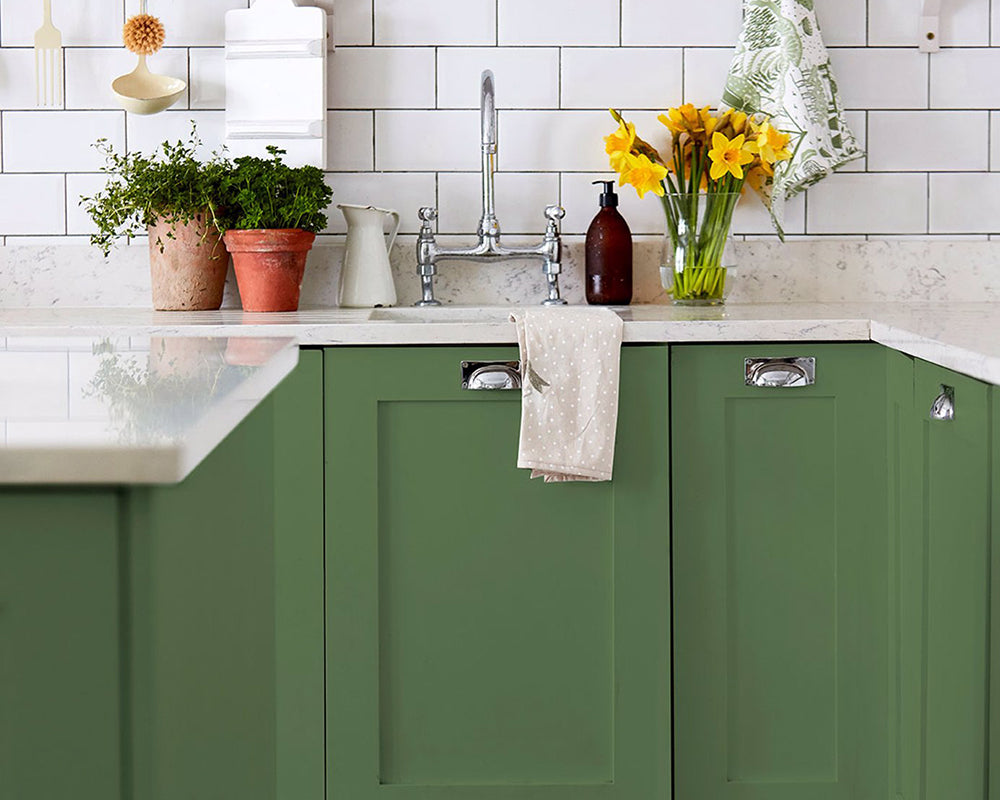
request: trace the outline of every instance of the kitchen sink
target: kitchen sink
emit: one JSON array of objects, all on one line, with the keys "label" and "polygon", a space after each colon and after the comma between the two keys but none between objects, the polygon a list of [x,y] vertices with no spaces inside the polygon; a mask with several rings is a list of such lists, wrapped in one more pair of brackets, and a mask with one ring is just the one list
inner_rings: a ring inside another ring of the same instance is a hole
[{"label": "kitchen sink", "polygon": [[377,308],[371,311],[368,317],[369,321],[388,321],[410,323],[444,323],[463,324],[476,323],[499,324],[509,322],[511,313],[516,309],[507,307],[436,306],[438,307],[403,307]]}]

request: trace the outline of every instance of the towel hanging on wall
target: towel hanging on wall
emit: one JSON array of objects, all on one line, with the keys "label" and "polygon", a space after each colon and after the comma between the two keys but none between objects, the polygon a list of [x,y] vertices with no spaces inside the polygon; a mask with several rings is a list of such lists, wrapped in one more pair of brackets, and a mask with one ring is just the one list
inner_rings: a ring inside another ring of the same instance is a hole
[{"label": "towel hanging on wall", "polygon": [[742,31],[723,94],[723,103],[737,110],[770,116],[775,127],[791,135],[792,159],[775,165],[775,175],[758,188],[778,232],[783,237],[782,221],[785,201],[822,179],[841,166],[864,155],[846,121],[828,56],[816,18],[812,0],[744,0],[744,19]]}]

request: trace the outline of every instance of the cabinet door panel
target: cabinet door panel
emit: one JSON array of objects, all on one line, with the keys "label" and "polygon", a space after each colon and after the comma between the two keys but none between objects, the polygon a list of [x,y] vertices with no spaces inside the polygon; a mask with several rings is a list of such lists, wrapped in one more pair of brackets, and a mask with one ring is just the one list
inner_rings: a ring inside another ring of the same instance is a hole
[{"label": "cabinet door panel", "polygon": [[[897,794],[906,800],[945,796],[958,800],[980,800],[985,796],[987,775],[986,749],[989,588],[989,487],[988,386],[919,360],[913,364],[913,403],[900,437],[901,469],[899,526],[894,544],[897,568],[894,584],[895,632],[894,674],[900,700],[893,741],[898,760]],[[943,383],[954,388],[956,412],[953,421],[930,420],[929,410]]]},{"label": "cabinet door panel", "polygon": [[451,797],[528,799],[605,797],[644,800],[669,796],[669,636],[666,348],[641,346],[623,351],[621,410],[613,483],[543,484],[515,467],[520,409],[518,392],[465,392],[459,387],[460,360],[517,358],[509,348],[339,349],[327,352],[328,513],[327,517],[329,780],[332,794],[364,800],[388,793],[417,800]]},{"label": "cabinet door panel", "polygon": [[120,671],[118,498],[113,491],[11,490],[0,490],[0,799],[5,800],[36,800],[73,797],[82,800],[111,800],[120,797],[122,775],[119,677]]},{"label": "cabinet door panel", "polygon": [[[886,506],[884,409],[886,360],[877,346],[847,344],[807,346],[680,346],[672,348],[675,790],[677,800],[728,798],[743,800],[840,800],[884,797],[886,760]],[[744,358],[791,356],[816,356],[817,380],[815,386],[779,389],[744,386]]]}]

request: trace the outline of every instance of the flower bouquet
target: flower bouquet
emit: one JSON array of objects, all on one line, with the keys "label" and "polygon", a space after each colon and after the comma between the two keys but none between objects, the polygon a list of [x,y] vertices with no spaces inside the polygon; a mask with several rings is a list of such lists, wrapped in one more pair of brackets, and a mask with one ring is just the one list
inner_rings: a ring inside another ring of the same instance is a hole
[{"label": "flower bouquet", "polygon": [[662,273],[664,286],[677,304],[700,305],[721,303],[724,296],[732,216],[747,181],[759,189],[774,173],[774,164],[792,157],[787,147],[790,137],[773,127],[767,118],[755,118],[734,110],[713,114],[707,106],[701,110],[687,103],[657,118],[671,133],[671,156],[666,161],[657,149],[637,136],[634,124],[626,121],[618,110],[610,110],[619,128],[604,139],[611,166],[619,175],[619,185],[632,184],[641,199],[650,190],[660,198],[667,222]]}]

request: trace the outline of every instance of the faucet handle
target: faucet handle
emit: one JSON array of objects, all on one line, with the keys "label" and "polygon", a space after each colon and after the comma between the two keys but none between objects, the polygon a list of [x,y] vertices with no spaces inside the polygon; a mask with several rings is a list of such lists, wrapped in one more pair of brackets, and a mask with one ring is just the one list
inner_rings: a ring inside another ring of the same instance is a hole
[{"label": "faucet handle", "polygon": [[552,223],[556,223],[566,216],[566,212],[560,205],[553,204],[545,207],[544,214],[547,219]]},{"label": "faucet handle", "polygon": [[432,226],[431,223],[437,219],[438,213],[436,208],[432,207],[421,207],[418,212],[418,216],[422,223],[422,227],[429,230]]}]

